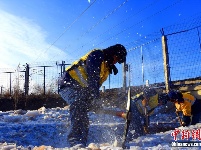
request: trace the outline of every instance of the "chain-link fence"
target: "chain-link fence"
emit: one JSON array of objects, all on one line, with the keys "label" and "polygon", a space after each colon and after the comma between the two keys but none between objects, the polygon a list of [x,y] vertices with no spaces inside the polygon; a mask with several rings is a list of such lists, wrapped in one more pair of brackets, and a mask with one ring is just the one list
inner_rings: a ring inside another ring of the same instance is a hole
[{"label": "chain-link fence", "polygon": [[1,68],[0,71],[0,75],[1,81],[0,79],[1,90],[1,94],[7,92],[11,94],[15,92],[15,91],[19,91],[22,93],[26,93],[26,89],[30,95],[32,93],[41,94],[49,92],[56,93],[58,92],[58,84],[57,82],[59,77],[61,73],[61,68],[60,61],[55,62],[51,61],[53,62],[40,62],[32,64],[19,65],[15,68]]},{"label": "chain-link fence", "polygon": [[151,84],[165,83],[164,57],[161,39],[162,35],[167,38],[167,54],[168,60],[168,64],[169,81],[174,81],[190,79],[198,79],[201,75],[200,63],[201,49],[201,17],[197,17],[197,18],[175,25],[164,28],[159,32],[151,35],[146,38],[140,40],[130,44],[131,45],[138,44],[134,48],[133,45],[129,51],[128,64],[130,64],[130,71],[131,77],[130,81],[132,86],[145,85],[147,81]]},{"label": "chain-link fence", "polygon": [[[182,23],[164,28],[158,31],[140,39],[134,41],[125,45],[128,51],[128,55],[127,59],[128,69],[126,81],[127,81],[127,86],[138,86],[147,84],[151,84],[157,86],[161,83],[165,83],[164,57],[163,53],[162,42],[162,36],[166,36],[167,40],[167,54],[169,59],[168,63],[169,75],[169,80],[173,81],[184,80],[194,78],[198,79],[201,75],[200,60],[201,62],[201,34],[200,36],[201,28],[201,17],[197,17],[189,21],[189,20]],[[58,93],[58,79],[61,75],[67,64],[63,61],[53,61],[51,62],[43,62],[31,64],[28,63],[29,69],[28,78],[26,75],[27,68],[27,64],[19,65],[15,68],[0,68],[0,78],[1,94],[4,92],[9,92],[12,94],[16,89],[24,92],[27,87],[30,93],[40,93],[53,92]],[[119,71],[118,75],[114,76],[110,76],[104,84],[108,88],[118,88],[123,86],[123,79],[124,81],[122,67],[120,64],[118,67]]]}]

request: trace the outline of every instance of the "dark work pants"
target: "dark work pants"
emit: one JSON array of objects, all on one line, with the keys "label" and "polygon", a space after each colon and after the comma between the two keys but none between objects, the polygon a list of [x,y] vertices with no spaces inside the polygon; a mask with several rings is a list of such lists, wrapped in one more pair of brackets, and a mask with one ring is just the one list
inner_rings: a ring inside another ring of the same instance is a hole
[{"label": "dark work pants", "polygon": [[197,99],[194,103],[191,108],[192,112],[192,118],[191,125],[195,125],[197,122],[198,124],[201,116],[201,100],[199,99]]},{"label": "dark work pants", "polygon": [[196,113],[198,114],[193,114],[192,117],[191,125],[195,125],[197,122],[198,124],[200,119],[201,113]]},{"label": "dark work pants", "polygon": [[139,111],[136,105],[136,101],[135,100],[131,100],[131,106],[130,104],[131,110],[131,116],[132,118],[130,123],[128,137],[127,136],[127,141],[132,141],[134,139],[138,138],[139,136],[143,136],[145,134],[144,131],[143,127],[144,117]]},{"label": "dark work pants", "polygon": [[68,136],[68,141],[70,144],[70,146],[73,146],[77,144],[81,144],[85,146],[86,146],[88,133],[89,127],[88,109],[88,107],[87,103],[81,100],[79,101],[80,100],[73,102],[70,106],[70,115],[71,123],[70,132]]},{"label": "dark work pants", "polygon": [[70,118],[71,122],[70,131],[68,137],[68,141],[71,147],[78,144],[83,144],[81,145],[86,146],[87,142],[88,133],[89,127],[89,123],[88,112],[91,107],[92,98],[90,98],[90,94],[88,90],[84,88],[76,88],[66,87],[60,91],[60,94],[65,101],[67,101],[68,104],[70,104]]}]

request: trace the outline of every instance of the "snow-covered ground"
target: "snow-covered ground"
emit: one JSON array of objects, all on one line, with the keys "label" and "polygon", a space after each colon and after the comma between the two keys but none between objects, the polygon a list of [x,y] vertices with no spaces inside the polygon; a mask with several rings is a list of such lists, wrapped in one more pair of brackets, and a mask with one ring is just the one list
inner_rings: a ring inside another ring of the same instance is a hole
[{"label": "snow-covered ground", "polygon": [[[38,110],[26,111],[20,110],[4,112],[0,112],[0,149],[7,150],[26,150],[30,149],[41,150],[50,150],[55,149],[60,150],[75,149],[79,149],[79,147],[72,147],[70,148],[66,139],[69,129],[70,124],[68,107],[62,108],[57,108],[47,109],[43,107]],[[201,128],[201,123],[194,126],[174,128],[179,126],[175,114],[158,114],[151,117],[151,121],[150,134],[138,138],[133,140],[129,142],[130,149],[135,149],[139,150],[144,149],[166,149],[189,149],[183,142],[193,141],[194,147],[191,147],[191,149],[201,149],[201,146],[199,146],[199,140],[201,140],[201,131],[199,136],[198,130]],[[122,149],[121,145],[125,120],[124,119],[109,115],[101,114],[98,115],[93,112],[89,113],[90,119],[90,128],[88,140],[88,147],[80,149],[120,150]],[[180,143],[183,144],[182,147],[178,147]],[[174,137],[178,137],[175,142]],[[168,128],[172,130],[167,131]],[[156,133],[156,129],[159,133]],[[176,134],[178,130],[179,134]],[[198,131],[195,133],[192,131]]]}]

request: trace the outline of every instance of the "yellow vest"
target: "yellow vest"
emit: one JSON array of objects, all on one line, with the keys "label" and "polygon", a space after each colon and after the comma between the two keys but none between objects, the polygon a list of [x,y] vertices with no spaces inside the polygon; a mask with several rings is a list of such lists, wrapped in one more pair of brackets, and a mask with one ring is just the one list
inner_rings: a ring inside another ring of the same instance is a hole
[{"label": "yellow vest", "polygon": [[[70,66],[66,68],[66,70],[72,78],[79,82],[82,87],[86,87],[88,86],[87,79],[86,65],[85,62],[88,57],[89,54],[93,51],[95,50],[93,50],[91,51],[82,57],[81,56],[80,60],[76,61]],[[100,85],[104,84],[103,83],[107,78],[109,74],[109,67],[108,67],[106,62],[104,60],[101,64],[100,73]]]},{"label": "yellow vest", "polygon": [[[147,100],[144,99],[144,100],[145,101],[141,100],[136,101],[136,105],[141,114],[144,114],[145,112],[145,104],[146,106],[148,111],[152,109],[153,108],[157,107],[158,105],[158,94],[152,96]],[[134,97],[137,98],[141,96],[139,95],[143,95],[143,92],[142,92],[138,94]],[[153,110],[150,114],[150,115],[153,114]]]},{"label": "yellow vest", "polygon": [[184,116],[191,116],[191,107],[194,103],[196,99],[195,98],[195,97],[190,94],[186,93],[183,93],[183,96],[184,102],[182,103],[175,102],[175,106],[177,110],[178,111],[182,111]]}]

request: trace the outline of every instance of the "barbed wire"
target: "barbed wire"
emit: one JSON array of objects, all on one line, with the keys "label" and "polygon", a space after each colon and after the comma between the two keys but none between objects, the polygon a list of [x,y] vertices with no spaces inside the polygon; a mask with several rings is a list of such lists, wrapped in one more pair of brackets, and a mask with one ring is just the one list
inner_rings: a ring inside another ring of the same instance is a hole
[{"label": "barbed wire", "polygon": [[[135,24],[123,30],[118,33],[115,34],[101,42],[95,45],[96,46],[97,46],[104,43],[109,40],[121,34],[126,31],[143,22],[164,11],[169,8],[175,5],[182,0],[179,0],[165,8],[154,14],[148,17],[143,20],[142,20]],[[103,21],[111,15],[117,11],[117,9],[121,8],[128,0],[124,1],[123,3],[113,10],[103,18],[100,20],[93,26],[85,32],[80,36],[82,37],[87,33],[90,31]],[[131,18],[141,12],[152,6],[159,1],[157,0],[152,3],[146,6],[139,11],[135,14],[130,17],[127,18],[115,26],[105,31],[106,32],[111,29],[113,29],[121,24],[127,20]],[[90,42],[94,41],[94,40],[104,34],[101,34],[97,36],[90,41]],[[63,49],[65,50],[68,46],[67,46]],[[52,59],[56,57],[55,55],[53,58],[50,59]],[[51,45],[52,46],[55,42]],[[94,47],[90,48],[93,49],[93,48]],[[58,53],[57,55],[59,55]]]},{"label": "barbed wire", "polygon": [[[149,4],[143,8],[141,9],[137,12],[126,18],[117,24],[109,28],[103,32],[96,36],[91,40],[87,43],[86,43],[80,47],[80,48],[85,46],[90,43],[91,43],[97,39],[98,38],[102,36],[103,35],[104,35],[110,31],[113,30],[119,26],[135,16],[149,8],[158,2],[160,0],[155,0],[155,1],[150,4]],[[121,3],[120,7],[122,5]]]},{"label": "barbed wire", "polygon": [[[89,42],[88,43],[92,42],[93,41],[105,33],[117,27],[122,24],[126,21],[130,19],[140,13],[144,11],[148,8],[149,8],[158,2],[160,0],[155,0],[155,1],[149,4],[143,8],[141,9],[136,13],[125,19],[116,25],[110,28],[104,32],[100,34],[94,38]],[[85,32],[85,33],[81,35],[81,37],[83,36],[94,28],[103,21],[111,15],[117,11],[117,9],[121,8],[128,0],[125,1],[116,8],[113,10],[103,18],[96,23],[96,24],[86,31]],[[63,50],[65,51],[69,46],[70,45],[66,46]],[[86,44],[80,47],[80,48],[88,44],[86,42]],[[56,57],[55,55],[54,58]],[[91,49],[93,49],[92,47]]]},{"label": "barbed wire", "polygon": [[157,12],[151,15],[140,21],[135,24],[134,24],[131,26],[126,28],[115,34],[111,36],[99,43],[94,46],[97,46],[104,43],[109,40],[121,34],[126,31],[127,31],[132,28],[141,23],[148,20],[157,15],[170,8],[177,4],[181,1],[183,0],[177,0],[177,1],[168,6]]},{"label": "barbed wire", "polygon": [[[199,35],[196,27],[199,27],[200,32],[201,21],[195,21],[201,17],[199,17],[190,20],[193,22],[184,23],[182,28],[187,30],[175,30],[183,24],[169,26],[168,29],[172,29],[167,32],[166,27],[164,27],[168,40],[168,47],[170,59],[171,79],[174,80],[181,80],[185,78],[196,78],[197,76],[201,76],[200,71],[201,73],[200,67],[201,59],[200,61],[201,54]],[[128,43],[128,59],[132,69],[131,76],[132,86],[140,85],[144,84],[143,82],[150,79],[150,83],[159,83],[164,81],[163,56],[162,57],[161,35],[160,31],[159,33],[149,34],[145,40],[144,38]],[[43,69],[38,67],[44,65],[51,65],[55,67],[46,69],[46,86],[48,87],[55,86],[55,92],[57,89],[57,82],[60,70],[58,68],[55,61],[48,61],[46,62],[35,62],[30,65],[30,88],[34,88],[35,84],[43,85],[44,76]],[[24,82],[24,72],[19,73],[24,67],[23,65],[20,69],[16,68],[0,68],[0,85],[3,85],[4,87],[9,86],[9,75],[2,72],[13,71],[12,78],[12,85],[15,85],[17,77],[19,79],[19,83],[23,86]],[[117,87],[122,85],[122,76],[122,68],[119,67],[119,74],[116,76],[112,76],[110,84]],[[143,72],[141,71],[142,67],[142,62],[141,55],[143,55]],[[109,85],[108,81],[105,85]],[[140,50],[142,46],[143,51]],[[192,28],[186,28],[190,26]],[[142,73],[144,73],[144,78],[142,74]]]},{"label": "barbed wire", "polygon": [[113,10],[108,14],[101,19],[86,31],[82,34],[81,35],[80,37],[79,35],[80,38],[84,36],[84,35],[88,33],[94,28],[97,26],[103,21],[113,14],[125,4],[129,1],[127,0],[125,1],[118,6],[118,7]]},{"label": "barbed wire", "polygon": [[[65,30],[64,31],[64,32],[59,35],[56,39],[44,52],[45,53],[60,39],[66,32],[68,30],[73,26],[73,23],[74,25],[76,21],[77,22],[80,17],[96,2],[96,0],[95,0],[80,14]],[[35,61],[41,56],[39,54]]]},{"label": "barbed wire", "polygon": [[[92,26],[87,30],[78,37],[80,38],[77,38],[77,41],[79,41],[82,37],[88,33],[94,28],[96,27],[102,22],[106,19],[113,14],[125,4],[129,1],[127,0],[125,1],[119,5],[119,6],[114,9],[108,14],[101,19],[95,23],[96,24]],[[65,51],[70,45],[66,46],[65,47],[63,50]],[[55,55],[54,58],[56,57]]]}]

